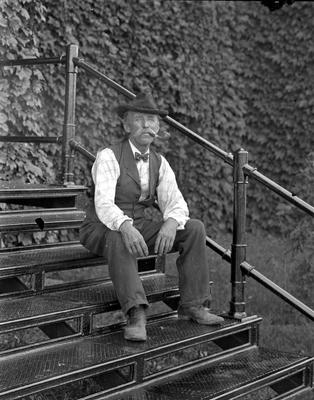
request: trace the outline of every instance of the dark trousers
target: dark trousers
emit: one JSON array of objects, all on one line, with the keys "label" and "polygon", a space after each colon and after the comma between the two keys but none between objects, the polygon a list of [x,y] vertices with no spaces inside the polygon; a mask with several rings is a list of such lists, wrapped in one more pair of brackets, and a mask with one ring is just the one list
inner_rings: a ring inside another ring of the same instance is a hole
[{"label": "dark trousers", "polygon": [[[176,236],[173,248],[174,251],[178,251],[177,266],[179,279],[180,301],[180,305],[184,306],[197,305],[201,305],[209,299],[209,270],[206,257],[205,230],[202,222],[195,219],[190,219],[186,224],[184,230],[178,230]],[[135,306],[142,305],[148,305],[148,303],[143,286],[138,274],[136,258],[130,254],[123,242],[121,233],[116,231],[107,230],[104,238],[105,244],[102,255],[108,259],[109,271],[110,276],[123,312],[126,314],[129,309]],[[156,238],[163,222],[155,223],[147,220],[142,223],[140,231],[144,238],[151,254],[153,252]]]}]

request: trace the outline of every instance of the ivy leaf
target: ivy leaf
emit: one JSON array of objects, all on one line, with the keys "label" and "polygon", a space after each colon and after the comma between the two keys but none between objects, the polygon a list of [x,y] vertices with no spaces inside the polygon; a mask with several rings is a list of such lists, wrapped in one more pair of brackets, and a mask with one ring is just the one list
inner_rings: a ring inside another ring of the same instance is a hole
[{"label": "ivy leaf", "polygon": [[16,71],[16,75],[18,76],[20,80],[29,80],[31,78],[32,72],[29,68],[21,68]]}]

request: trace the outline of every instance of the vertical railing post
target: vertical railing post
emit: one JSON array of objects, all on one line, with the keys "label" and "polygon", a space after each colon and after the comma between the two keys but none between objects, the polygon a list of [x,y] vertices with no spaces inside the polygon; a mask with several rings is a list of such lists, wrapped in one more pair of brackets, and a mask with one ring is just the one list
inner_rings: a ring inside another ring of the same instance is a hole
[{"label": "vertical railing post", "polygon": [[233,242],[231,248],[231,298],[229,315],[235,318],[243,318],[246,316],[245,307],[244,286],[245,288],[245,277],[241,270],[240,264],[246,259],[246,192],[247,178],[243,171],[243,165],[248,164],[248,152],[242,149],[238,149],[234,154],[233,176],[234,188],[233,221]]},{"label": "vertical railing post", "polygon": [[64,185],[74,185],[73,176],[73,163],[74,155],[72,150],[69,145],[69,141],[75,137],[75,112],[77,68],[73,62],[73,57],[78,57],[78,46],[73,44],[67,45],[66,56],[66,76],[65,99],[64,124],[63,127],[61,172]]}]

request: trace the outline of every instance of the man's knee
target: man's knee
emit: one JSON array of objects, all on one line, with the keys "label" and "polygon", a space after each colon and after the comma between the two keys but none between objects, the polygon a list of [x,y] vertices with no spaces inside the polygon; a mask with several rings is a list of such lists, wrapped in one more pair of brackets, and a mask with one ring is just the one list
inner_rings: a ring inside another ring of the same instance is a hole
[{"label": "man's knee", "polygon": [[117,231],[112,231],[112,230],[108,232],[106,236],[106,241],[108,246],[120,247],[124,247],[124,243],[123,241],[121,232]]},{"label": "man's knee", "polygon": [[106,237],[108,229],[102,224],[84,224],[84,222],[80,228],[79,234],[79,238],[82,245],[86,248],[92,253],[100,256],[104,256],[104,248],[106,241]]},{"label": "man's knee", "polygon": [[205,238],[206,236],[205,226],[204,226],[203,222],[197,219],[191,219],[187,221],[185,228],[189,233],[194,235],[196,236],[200,236]]}]

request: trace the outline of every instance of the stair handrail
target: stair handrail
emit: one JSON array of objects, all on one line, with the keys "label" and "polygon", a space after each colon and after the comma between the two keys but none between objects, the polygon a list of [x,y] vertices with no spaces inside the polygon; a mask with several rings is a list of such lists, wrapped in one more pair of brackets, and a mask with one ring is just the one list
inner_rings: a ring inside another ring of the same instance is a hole
[{"label": "stair handrail", "polygon": [[[232,155],[222,150],[188,128],[184,126],[167,115],[163,120],[180,131],[187,136],[229,164],[233,166],[234,201],[233,202],[233,239],[231,247],[231,297],[229,314],[240,319],[246,317],[245,304],[245,296],[244,292],[246,275],[248,275],[247,271],[243,268],[242,263],[246,261],[246,188],[249,175],[279,195],[292,204],[314,217],[314,207],[304,201],[262,174],[248,164],[248,153],[241,148]],[[80,67],[106,83],[111,87],[131,99],[135,98],[135,94],[131,92],[102,73],[78,57],[73,57],[73,63],[76,67]],[[268,286],[269,290],[275,290],[272,286]],[[256,277],[251,269],[251,276]],[[281,292],[275,294],[282,296]],[[285,302],[288,297],[284,296]]]},{"label": "stair handrail", "polygon": [[61,57],[52,57],[48,58],[42,57],[32,57],[28,58],[12,59],[1,59],[0,62],[0,67],[7,66],[21,66],[30,65],[51,64],[64,64],[66,61],[66,56],[64,55],[59,56]]},{"label": "stair handrail", "polygon": [[[280,297],[306,315],[310,318],[313,316],[310,311],[306,310],[306,305],[298,307],[299,300],[295,299],[291,300],[291,296],[288,292],[284,293],[283,289],[273,283],[265,277],[261,276],[256,270],[251,268],[245,270],[246,254],[246,189],[249,176],[262,184],[298,208],[302,210],[312,217],[314,217],[314,207],[301,199],[261,173],[255,168],[248,164],[248,153],[242,149],[237,150],[233,155],[222,150],[188,128],[166,115],[163,120],[200,145],[220,158],[228,164],[233,166],[234,201],[233,202],[233,239],[231,247],[231,296],[229,314],[240,319],[246,317],[245,304],[245,297],[244,292],[246,275],[249,275]],[[101,80],[120,93],[131,99],[136,98],[135,94],[131,92],[96,69],[87,63],[82,58],[74,57],[73,64],[77,67],[81,67],[92,75]]]},{"label": "stair handrail", "polygon": [[[260,284],[269,290],[273,292],[276,296],[280,298],[294,308],[313,321],[314,321],[314,310],[302,302],[268,278],[257,270],[256,267],[250,264],[246,261],[243,261],[240,265],[241,269],[247,276],[251,277]],[[218,243],[208,236],[206,238],[206,245],[217,253],[227,262],[231,263],[231,251],[218,244]]]},{"label": "stair handrail", "polygon": [[[246,163],[243,168],[246,175],[261,183],[292,204],[301,209],[313,217],[314,217],[314,207],[283,187],[261,173],[254,167]],[[233,162],[234,158],[232,154],[221,149],[195,132],[181,124],[173,118],[167,116],[162,119],[168,124],[177,129],[186,136],[202,146],[202,147],[211,152],[230,165],[233,166]],[[130,99],[136,98],[136,95],[99,71],[81,58],[74,57],[73,62],[75,66],[80,67],[95,77],[105,82],[109,86]]]},{"label": "stair handrail", "polygon": [[[0,59],[0,67],[21,66],[33,65],[52,64],[65,64],[66,60],[65,54],[58,57],[52,57],[48,58],[42,57],[35,57],[15,59]],[[58,144],[62,143],[62,136],[24,136],[20,135],[16,136],[0,135],[0,142],[9,142],[32,143],[53,143]]]},{"label": "stair handrail", "polygon": [[69,142],[70,147],[74,150],[86,157],[89,160],[94,162],[96,158],[94,155],[78,142],[74,139],[71,139]]}]

